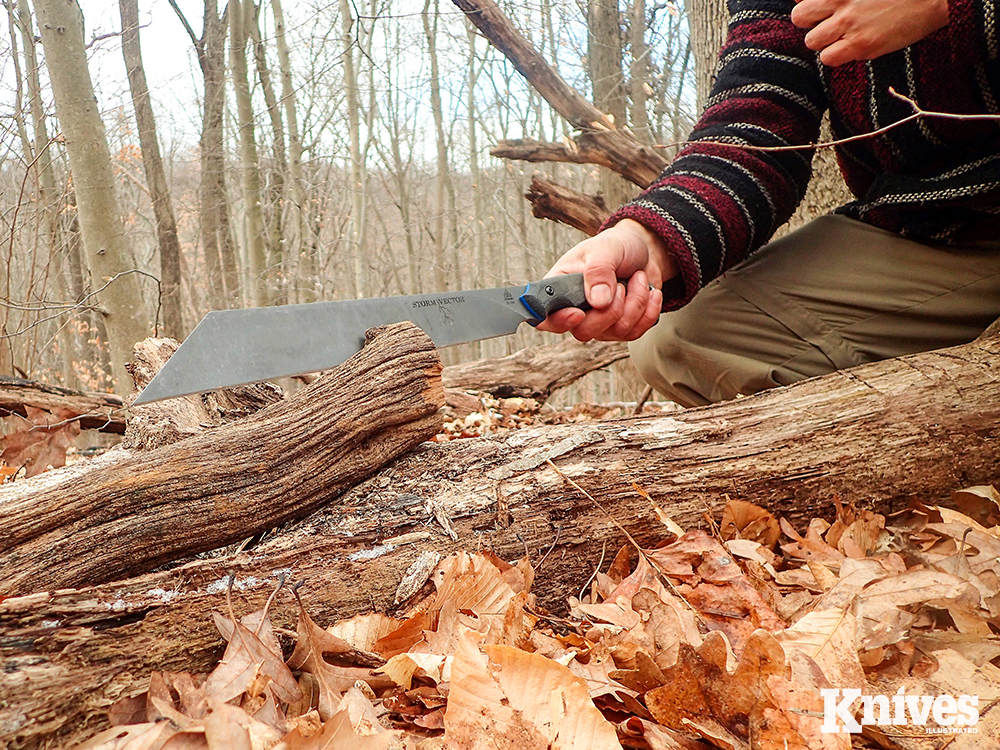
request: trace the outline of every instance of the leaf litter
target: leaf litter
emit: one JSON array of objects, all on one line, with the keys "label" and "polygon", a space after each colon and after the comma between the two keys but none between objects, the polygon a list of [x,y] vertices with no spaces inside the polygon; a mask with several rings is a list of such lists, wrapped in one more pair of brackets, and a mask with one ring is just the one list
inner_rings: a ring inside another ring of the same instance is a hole
[{"label": "leaf litter", "polygon": [[749,502],[729,501],[712,532],[682,529],[662,512],[663,540],[655,549],[622,548],[605,570],[595,571],[561,618],[540,609],[531,590],[536,575],[528,559],[508,563],[489,552],[459,552],[441,560],[431,576],[436,590],[400,618],[372,612],[320,627],[309,615],[296,585],[300,621],[287,658],[266,613],[281,584],[263,610],[238,617],[231,610],[213,616],[227,647],[220,664],[208,675],[153,672],[146,693],[121,699],[108,711],[111,727],[78,747],[105,750],[174,750],[178,748],[246,748],[250,750],[462,749],[841,750],[876,747],[903,750],[961,750],[988,746],[1000,732],[1000,496],[993,487],[975,487],[955,493],[951,508],[915,503],[892,518],[837,502],[834,520],[813,519],[804,533]]}]

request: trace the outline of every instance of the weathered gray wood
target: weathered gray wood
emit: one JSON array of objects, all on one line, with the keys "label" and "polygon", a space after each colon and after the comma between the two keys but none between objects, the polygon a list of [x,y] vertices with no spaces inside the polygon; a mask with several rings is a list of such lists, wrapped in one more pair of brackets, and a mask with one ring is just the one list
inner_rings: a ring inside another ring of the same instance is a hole
[{"label": "weathered gray wood", "polygon": [[[959,487],[997,481],[1000,464],[1000,342],[995,337],[952,349],[873,364],[732,402],[660,416],[534,428],[492,437],[423,445],[341,496],[336,506],[317,512],[252,550],[226,559],[201,560],[125,582],[0,601],[0,649],[6,669],[0,673],[0,731],[10,734],[12,748],[70,743],[101,723],[101,711],[120,694],[141,691],[151,669],[206,670],[222,651],[209,612],[223,609],[227,574],[235,574],[235,605],[241,613],[261,606],[282,573],[290,580],[307,579],[303,596],[320,623],[364,611],[391,609],[399,579],[421,552],[485,547],[510,560],[529,552],[536,565],[552,548],[536,580],[541,602],[555,608],[577,589],[603,557],[606,565],[623,539],[618,523],[642,544],[651,544],[664,534],[651,506],[631,488],[635,481],[684,527],[698,527],[704,512],[718,510],[727,497],[757,502],[799,523],[830,508],[833,497],[886,509],[916,496],[929,503],[942,500]],[[287,595],[273,609],[276,622],[290,627],[295,609]],[[546,458],[597,497],[600,508],[563,480]],[[448,520],[458,540],[445,534],[434,513]]]},{"label": "weathered gray wood", "polygon": [[13,488],[0,496],[0,596],[121,579],[197,552],[215,549],[308,514],[435,433],[443,423],[438,411],[444,402],[440,360],[430,339],[410,323],[378,329],[369,346],[328,375],[288,400],[277,402],[249,417],[154,450],[133,453],[118,461],[105,461],[92,470],[36,492]]}]

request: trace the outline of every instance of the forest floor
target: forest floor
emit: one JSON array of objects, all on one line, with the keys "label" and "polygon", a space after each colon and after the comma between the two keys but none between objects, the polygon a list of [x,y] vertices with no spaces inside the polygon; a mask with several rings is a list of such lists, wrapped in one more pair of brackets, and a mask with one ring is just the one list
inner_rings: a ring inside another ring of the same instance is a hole
[{"label": "forest floor", "polygon": [[[399,617],[376,612],[337,622],[312,622],[307,584],[278,585],[272,596],[298,598],[301,613],[296,633],[272,627],[266,612],[208,612],[229,646],[210,674],[153,673],[146,693],[122,699],[108,712],[112,727],[80,747],[137,750],[151,748],[640,748],[654,750],[826,750],[879,747],[907,750],[955,750],[987,746],[1000,731],[1000,496],[993,487],[957,488],[947,508],[919,502],[890,518],[835,498],[802,530],[750,503],[730,500],[719,518],[704,517],[701,529],[682,529],[660,508],[661,541],[651,549],[608,550],[597,570],[581,570],[578,593],[567,600],[568,615],[558,617],[538,607],[532,590],[545,589],[546,559],[505,562],[486,550],[471,550],[449,556],[424,573],[434,588]],[[574,422],[631,415],[635,404],[587,405],[555,410],[519,399],[483,401],[483,410],[449,420],[435,441],[469,438],[543,423]],[[644,413],[674,410],[671,404],[650,403]],[[655,503],[638,485],[637,501]]]}]

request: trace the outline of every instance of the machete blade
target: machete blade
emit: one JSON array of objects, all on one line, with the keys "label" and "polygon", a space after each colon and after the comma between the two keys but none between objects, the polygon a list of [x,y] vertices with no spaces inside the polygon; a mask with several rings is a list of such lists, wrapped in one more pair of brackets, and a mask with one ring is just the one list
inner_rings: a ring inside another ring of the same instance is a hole
[{"label": "machete blade", "polygon": [[[514,333],[523,321],[539,322],[547,311],[579,302],[582,298],[582,278],[566,276],[558,282],[538,282],[532,285],[458,292],[291,305],[209,312],[134,401],[138,404],[281,377],[299,375],[335,367],[360,350],[368,328],[410,320],[427,334],[436,346],[443,347]],[[540,314],[535,314],[524,299],[536,300],[528,293],[538,284],[553,297],[552,283],[560,287],[570,279],[574,285],[572,296],[559,299]]]}]

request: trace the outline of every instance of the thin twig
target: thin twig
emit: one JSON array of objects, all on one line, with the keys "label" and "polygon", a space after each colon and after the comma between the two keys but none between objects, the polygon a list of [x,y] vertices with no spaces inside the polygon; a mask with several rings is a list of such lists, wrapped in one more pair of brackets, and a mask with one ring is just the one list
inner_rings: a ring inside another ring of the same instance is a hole
[{"label": "thin twig", "polygon": [[548,557],[555,548],[559,541],[561,533],[561,526],[557,526],[555,538],[550,547],[536,567],[535,572],[541,569]]},{"label": "thin twig", "polygon": [[704,619],[699,611],[681,595],[677,588],[665,573],[657,567],[653,560],[649,557],[627,530],[588,492],[572,479],[561,471],[550,459],[546,459],[546,463],[562,478],[586,497],[605,515],[611,520],[612,524],[620,530],[641,556],[660,577],[662,582],[689,608],[698,620],[704,623]]},{"label": "thin twig", "polygon": [[760,146],[749,144],[740,144],[709,139],[690,141],[683,141],[665,144],[654,144],[651,148],[660,149],[674,148],[692,143],[728,146],[748,151],[771,152],[788,152],[831,148],[876,137],[901,126],[922,118],[929,118],[968,121],[1000,121],[1000,114],[961,114],[928,110],[924,110],[912,99],[896,91],[892,86],[887,90],[893,96],[909,104],[914,111],[911,115],[876,130],[831,141],[823,141],[807,144],[776,146]]},{"label": "thin twig", "polygon": [[[91,306],[83,305],[86,300],[97,295],[121,277],[133,273],[153,279],[157,283],[159,300],[161,296],[160,291],[161,280],[154,275],[138,269],[130,269],[115,274],[104,285],[81,298],[77,303],[70,305],[52,315],[44,317],[32,323],[13,333],[0,334],[0,339],[12,338],[18,336],[47,321],[55,319],[62,315],[81,309],[96,309]],[[161,302],[157,307],[156,321],[158,321]],[[0,307],[4,306],[4,302],[0,301]],[[96,308],[99,312],[104,312],[100,308]]]}]

